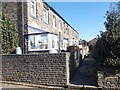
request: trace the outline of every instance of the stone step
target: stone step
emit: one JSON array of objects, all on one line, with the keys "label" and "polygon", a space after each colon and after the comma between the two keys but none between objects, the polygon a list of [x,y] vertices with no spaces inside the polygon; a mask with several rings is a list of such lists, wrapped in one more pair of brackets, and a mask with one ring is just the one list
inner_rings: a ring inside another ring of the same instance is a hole
[{"label": "stone step", "polygon": [[78,89],[83,90],[81,89],[85,90],[89,89],[87,90],[94,90],[99,88],[95,86],[85,85],[81,85],[69,84],[68,87],[70,89]]}]

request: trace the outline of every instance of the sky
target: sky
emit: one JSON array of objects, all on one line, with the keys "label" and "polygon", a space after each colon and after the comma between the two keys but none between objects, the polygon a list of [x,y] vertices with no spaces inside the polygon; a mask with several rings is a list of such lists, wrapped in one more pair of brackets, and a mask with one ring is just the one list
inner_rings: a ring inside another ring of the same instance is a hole
[{"label": "sky", "polygon": [[47,2],[50,6],[54,8],[66,21],[78,32],[79,32],[79,39],[83,39],[87,41],[92,40],[92,39],[98,37],[96,36],[100,34],[99,31],[105,31],[104,23],[106,19],[104,17],[106,13],[107,10],[109,10],[110,2]]}]

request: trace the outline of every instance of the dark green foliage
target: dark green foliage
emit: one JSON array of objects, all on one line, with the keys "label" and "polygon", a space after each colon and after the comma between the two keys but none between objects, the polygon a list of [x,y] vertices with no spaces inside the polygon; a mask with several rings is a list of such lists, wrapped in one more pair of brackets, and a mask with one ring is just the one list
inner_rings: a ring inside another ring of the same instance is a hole
[{"label": "dark green foliage", "polygon": [[4,54],[9,54],[13,52],[14,52],[14,51],[18,45],[18,31],[15,26],[12,22],[6,15],[2,14],[2,18],[1,22],[2,26],[1,27],[1,37],[0,35],[1,41],[2,49],[1,53]]},{"label": "dark green foliage", "polygon": [[98,62],[100,64],[107,66],[120,66],[120,27],[119,29],[120,25],[120,20],[119,20],[117,11],[113,8],[112,10],[108,11],[107,12],[106,16],[106,20],[105,24],[106,30],[105,32],[101,32],[101,36],[98,40],[95,46],[95,48],[93,52],[93,56]]}]

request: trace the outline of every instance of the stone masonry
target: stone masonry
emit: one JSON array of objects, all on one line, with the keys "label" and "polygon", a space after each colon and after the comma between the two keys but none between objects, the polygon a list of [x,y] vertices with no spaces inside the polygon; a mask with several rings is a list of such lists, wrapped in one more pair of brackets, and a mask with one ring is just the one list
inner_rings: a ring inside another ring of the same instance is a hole
[{"label": "stone masonry", "polygon": [[2,58],[2,71],[3,81],[8,81],[21,82],[31,84],[44,85],[63,86],[67,86],[69,83],[69,54],[67,53],[61,53],[57,54],[42,54],[24,55],[3,55]]},{"label": "stone masonry", "polygon": [[[78,41],[79,33],[70,26],[66,21],[61,18],[57,12],[52,9],[53,8],[48,5],[42,0],[35,0],[37,1],[36,6],[37,7],[36,10],[36,17],[32,17],[31,14],[31,10],[30,6],[31,8],[30,0],[27,0],[27,2],[2,2],[2,12],[8,16],[14,23],[15,24],[17,29],[18,29],[19,41],[19,45],[22,49],[24,54],[25,53],[28,53],[28,25],[39,29],[54,33],[58,35],[59,33],[60,32],[62,37],[66,37],[68,39],[73,39],[77,41]],[[49,23],[47,24],[43,22],[43,12],[44,6],[48,6],[50,9],[48,10],[49,16]],[[57,16],[56,17],[56,26],[54,29],[53,24],[53,15]],[[59,25],[58,21],[60,20],[62,24],[61,26],[62,30],[60,31],[59,29]],[[70,44],[70,41],[69,42]]]},{"label": "stone masonry", "polygon": [[108,68],[104,67],[101,67],[100,69],[100,66],[97,74],[98,76],[98,83],[99,87],[104,88],[114,88],[118,89],[116,88],[120,89],[120,73],[115,73],[114,74],[115,70],[114,68],[110,68],[106,67]]}]

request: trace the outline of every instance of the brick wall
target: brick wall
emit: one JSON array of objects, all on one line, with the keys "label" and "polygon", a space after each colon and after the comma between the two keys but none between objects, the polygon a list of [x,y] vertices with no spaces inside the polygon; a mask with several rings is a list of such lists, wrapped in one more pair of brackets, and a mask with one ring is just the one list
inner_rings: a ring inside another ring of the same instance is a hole
[{"label": "brick wall", "polygon": [[3,80],[6,81],[10,81],[21,82],[33,84],[44,85],[64,86],[67,86],[69,82],[69,54],[67,53],[60,53],[58,54],[43,54],[21,55],[3,55],[2,58],[2,72]]}]

